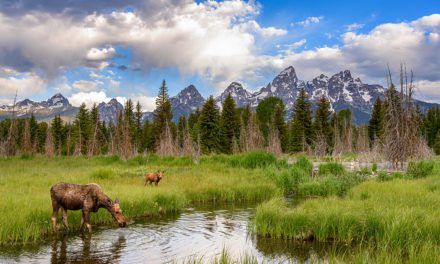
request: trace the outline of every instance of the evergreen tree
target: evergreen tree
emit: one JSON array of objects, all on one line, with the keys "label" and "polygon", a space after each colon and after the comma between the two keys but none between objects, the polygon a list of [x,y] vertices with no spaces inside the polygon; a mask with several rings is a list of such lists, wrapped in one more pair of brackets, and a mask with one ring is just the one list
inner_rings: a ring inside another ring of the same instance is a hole
[{"label": "evergreen tree", "polygon": [[307,146],[307,145],[311,145],[313,140],[312,127],[311,110],[311,106],[304,88],[302,88],[295,102],[292,120],[291,124],[290,139],[290,148],[292,152],[305,151]]},{"label": "evergreen tree", "polygon": [[221,151],[228,154],[232,153],[233,139],[237,139],[239,137],[240,129],[240,123],[238,114],[235,102],[229,93],[223,103],[221,116],[220,119],[220,141]]},{"label": "evergreen tree", "polygon": [[218,152],[219,148],[219,111],[212,96],[210,96],[203,106],[200,116],[199,121],[199,133],[200,137],[201,149],[203,153],[209,153]]},{"label": "evergreen tree", "polygon": [[278,105],[284,105],[281,99],[277,97],[267,97],[259,103],[256,109],[256,111],[258,119],[262,133],[267,143],[268,138],[269,130],[270,123],[273,122],[275,111]]},{"label": "evergreen tree", "polygon": [[80,107],[76,116],[76,118],[74,122],[75,139],[76,145],[75,143],[75,148],[77,151],[76,155],[85,154],[86,154],[88,149],[88,145],[91,135],[91,121],[90,116],[85,104],[83,103]]},{"label": "evergreen tree", "polygon": [[383,132],[384,114],[384,107],[380,97],[377,97],[373,107],[371,118],[370,117],[368,128],[368,133],[371,144],[372,146],[377,140],[381,141],[383,140],[383,136],[384,130]]},{"label": "evergreen tree", "polygon": [[282,151],[285,152],[288,150],[288,143],[287,130],[286,123],[284,119],[285,115],[285,108],[284,103],[280,102],[282,103],[277,104],[273,117],[274,129],[278,131],[274,131],[274,133],[277,133],[279,138],[279,143],[280,141]]},{"label": "evergreen tree", "polygon": [[59,155],[61,154],[64,146],[65,138],[63,122],[60,116],[61,115],[56,115],[52,121],[51,126],[52,140],[55,153]]},{"label": "evergreen tree", "polygon": [[433,147],[437,140],[436,140],[438,132],[440,129],[440,108],[436,106],[428,109],[426,115],[423,120],[423,133],[425,137],[428,144],[428,146]]},{"label": "evergreen tree", "polygon": [[148,151],[152,152],[154,148],[154,141],[153,126],[148,119],[147,119],[143,125],[142,130],[141,143],[140,148],[140,152],[143,152]]},{"label": "evergreen tree", "polygon": [[178,126],[177,131],[178,129],[177,141],[178,147],[181,148],[183,147],[184,138],[186,129],[187,129],[187,123],[186,119],[184,115],[180,116],[179,119]]},{"label": "evergreen tree", "polygon": [[135,146],[138,150],[140,154],[140,145],[142,133],[142,108],[139,102],[140,101],[137,101],[135,115]]},{"label": "evergreen tree", "polygon": [[[315,137],[317,140],[316,144],[324,144],[323,148],[326,153],[330,153],[330,147],[332,144],[332,127],[330,123],[331,113],[331,106],[329,100],[323,94],[317,103],[317,107],[313,126],[315,131]],[[321,140],[324,142],[319,142]]]},{"label": "evergreen tree", "polygon": [[435,139],[435,144],[434,142],[433,148],[435,152],[436,155],[440,155],[440,131],[438,131]]},{"label": "evergreen tree", "polygon": [[158,97],[156,99],[156,109],[153,114],[154,116],[155,134],[156,146],[158,143],[160,138],[162,133],[163,133],[166,126],[170,126],[173,115],[172,114],[171,104],[168,95],[168,90],[164,79],[161,86],[159,89]]}]

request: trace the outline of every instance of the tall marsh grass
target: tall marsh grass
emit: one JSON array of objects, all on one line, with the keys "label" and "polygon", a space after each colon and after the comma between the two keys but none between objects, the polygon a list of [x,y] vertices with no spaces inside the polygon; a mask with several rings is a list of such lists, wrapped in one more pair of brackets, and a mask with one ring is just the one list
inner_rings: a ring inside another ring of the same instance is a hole
[{"label": "tall marsh grass", "polygon": [[[128,219],[141,216],[151,216],[176,212],[192,203],[207,202],[246,201],[252,200],[257,201],[266,200],[281,193],[275,182],[265,170],[257,167],[255,160],[262,160],[253,156],[245,158],[244,165],[237,167],[213,160],[207,159],[197,165],[193,164],[191,159],[187,157],[170,157],[160,158],[153,155],[145,157],[139,156],[124,162],[115,156],[86,158],[87,157],[58,157],[51,159],[36,156],[31,159],[11,158],[0,160],[1,173],[0,178],[0,191],[1,195],[0,210],[0,244],[7,243],[34,241],[39,239],[43,236],[51,234],[50,217],[52,209],[49,190],[51,186],[59,182],[66,182],[84,184],[93,182],[99,184],[105,192],[113,199],[119,197],[124,214]],[[143,187],[143,173],[159,169],[165,170],[165,175],[158,187]],[[92,224],[107,223],[114,223],[109,213],[102,209],[97,213],[92,214]],[[69,211],[69,222],[72,232],[77,231],[80,223],[81,213],[77,211]],[[274,162],[271,157],[262,155],[266,161]]]},{"label": "tall marsh grass", "polygon": [[[288,239],[312,239],[320,241],[335,241],[379,248],[383,255],[377,254],[374,258],[387,260],[393,254],[416,260],[419,253],[425,256],[427,260],[439,260],[439,256],[427,254],[427,249],[433,250],[431,254],[438,254],[440,250],[440,210],[438,210],[440,202],[440,177],[432,177],[427,179],[409,180],[398,179],[384,182],[368,181],[350,189],[344,198],[334,196],[323,198],[308,200],[293,209],[288,208],[283,199],[274,199],[264,203],[257,208],[254,224],[255,232],[260,235]],[[351,260],[357,262],[364,257],[358,255],[359,259]],[[368,263],[372,261],[361,261],[361,263]]]}]

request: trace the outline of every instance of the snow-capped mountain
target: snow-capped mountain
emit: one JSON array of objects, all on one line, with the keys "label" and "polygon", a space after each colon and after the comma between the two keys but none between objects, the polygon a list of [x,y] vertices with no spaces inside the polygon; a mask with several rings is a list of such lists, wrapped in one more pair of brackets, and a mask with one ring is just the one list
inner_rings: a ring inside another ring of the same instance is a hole
[{"label": "snow-capped mountain", "polygon": [[33,113],[37,119],[42,120],[49,120],[58,115],[62,116],[69,120],[76,114],[77,108],[72,106],[66,98],[62,94],[58,93],[45,101],[39,102],[33,101],[29,99],[17,102],[14,107],[11,105],[6,106],[6,105],[0,107],[0,120],[6,118],[10,117],[14,110],[17,117],[29,117]]},{"label": "snow-capped mountain", "polygon": [[[290,66],[281,72],[266,86],[254,92],[247,91],[239,82],[232,82],[220,95],[215,98],[216,104],[221,108],[222,103],[230,93],[238,107],[251,106],[254,110],[260,101],[268,97],[275,96],[280,98],[285,103],[288,117],[289,117],[300,89],[304,88],[314,106],[321,96],[325,95],[331,103],[332,110],[338,111],[349,108],[353,114],[353,121],[357,124],[368,123],[373,105],[377,97],[384,97],[385,88],[376,84],[365,84],[358,78],[353,77],[349,69],[339,72],[329,77],[322,74],[309,81],[303,81],[298,78],[294,68]],[[26,117],[33,113],[40,120],[50,120],[56,115],[60,115],[67,120],[72,120],[79,109],[72,106],[62,94],[56,94],[46,101],[37,102],[27,99],[16,103],[15,108],[17,117]],[[176,95],[170,98],[173,114],[173,119],[176,123],[181,115],[187,116],[198,108],[202,107],[205,100],[194,85],[189,85]],[[107,103],[99,103],[98,108],[102,121],[116,123],[119,112],[123,110],[123,106],[114,98]],[[13,106],[1,105],[0,110],[0,120],[11,116]],[[422,111],[436,105],[416,100]],[[153,119],[153,112],[145,112],[142,120]]]},{"label": "snow-capped mountain", "polygon": [[236,103],[238,107],[244,107],[249,104],[249,98],[250,98],[252,94],[250,92],[243,88],[243,87],[240,83],[236,82],[232,82],[223,92],[221,95],[215,98],[216,103],[219,108],[221,108],[223,102],[230,93],[232,97]]},{"label": "snow-capped mountain", "polygon": [[183,115],[187,117],[191,112],[193,112],[204,104],[205,100],[194,85],[190,85],[185,88],[175,96],[170,98],[171,105],[173,114],[173,120],[178,122],[179,117]]},{"label": "snow-capped mountain", "polygon": [[[305,89],[312,103],[316,103],[322,95],[325,95],[331,103],[332,109],[338,111],[342,109],[350,109],[353,113],[353,119],[356,124],[359,124],[368,122],[374,102],[378,96],[384,98],[385,88],[379,85],[364,84],[359,78],[353,78],[350,70],[345,70],[335,74],[329,78],[326,75],[322,74],[310,81],[299,80],[297,76],[294,68],[290,66],[277,75],[268,85],[253,93],[249,92],[243,88],[241,84],[234,82],[219,96],[216,99],[219,106],[230,92],[238,106],[250,105],[253,109],[264,99],[272,96],[281,98],[286,106],[288,114],[290,113],[301,88]],[[428,103],[417,101],[423,109],[434,105]],[[230,89],[231,86],[236,87],[240,89]]]},{"label": "snow-capped mountain", "polygon": [[111,123],[115,124],[117,122],[118,118],[119,112],[123,111],[123,105],[120,103],[114,98],[107,103],[103,102],[98,105],[97,108],[100,115],[100,119],[106,123],[107,124]]}]

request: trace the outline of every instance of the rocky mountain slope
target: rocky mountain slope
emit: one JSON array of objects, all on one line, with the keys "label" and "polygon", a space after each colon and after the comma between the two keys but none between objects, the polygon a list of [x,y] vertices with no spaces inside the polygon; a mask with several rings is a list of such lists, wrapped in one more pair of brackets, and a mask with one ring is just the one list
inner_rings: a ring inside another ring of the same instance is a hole
[{"label": "rocky mountain slope", "polygon": [[[249,105],[255,110],[259,102],[268,97],[273,96],[281,98],[286,105],[287,117],[289,117],[300,89],[304,88],[312,102],[316,103],[323,94],[330,100],[332,109],[337,111],[347,108],[353,112],[354,123],[359,124],[368,122],[374,102],[377,97],[384,97],[385,88],[375,84],[365,84],[358,78],[353,77],[349,69],[339,72],[329,77],[322,74],[309,81],[304,81],[299,79],[294,68],[290,66],[281,72],[268,84],[257,91],[253,92],[248,91],[238,82],[231,83],[215,100],[219,108],[229,93],[240,108]],[[15,109],[18,117],[28,117],[32,111],[39,120],[48,120],[59,114],[66,120],[73,119],[78,109],[72,106],[66,98],[60,94],[56,94],[46,101],[36,102],[26,99],[17,103]],[[173,120],[177,121],[181,115],[187,116],[198,108],[202,107],[205,100],[194,85],[189,85],[176,95],[170,98],[173,114]],[[102,120],[115,123],[119,112],[124,108],[115,98],[107,103],[99,103],[98,108]],[[12,106],[0,106],[0,120],[11,116]],[[436,104],[415,101],[424,110]],[[144,119],[152,119],[154,113],[144,112]]]}]

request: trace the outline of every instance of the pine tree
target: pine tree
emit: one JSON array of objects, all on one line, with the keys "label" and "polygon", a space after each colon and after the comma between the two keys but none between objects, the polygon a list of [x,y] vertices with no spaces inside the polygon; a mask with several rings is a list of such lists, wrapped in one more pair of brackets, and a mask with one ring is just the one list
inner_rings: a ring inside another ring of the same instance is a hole
[{"label": "pine tree", "polygon": [[179,148],[183,148],[184,139],[186,130],[187,130],[187,123],[186,119],[184,115],[183,115],[179,117],[178,128],[177,127],[178,132],[177,139],[177,143],[179,147]]},{"label": "pine tree", "polygon": [[83,103],[80,107],[77,114],[76,118],[74,122],[75,132],[76,145],[75,146],[76,151],[76,155],[86,154],[88,149],[88,145],[91,135],[91,121],[90,116],[85,104]]},{"label": "pine tree", "polygon": [[171,106],[168,95],[168,90],[164,79],[161,86],[159,89],[158,97],[156,99],[156,109],[153,114],[154,116],[154,123],[155,127],[154,129],[156,144],[157,146],[158,144],[162,133],[164,133],[165,126],[170,125],[173,116]]},{"label": "pine tree", "polygon": [[332,127],[330,124],[331,110],[331,106],[329,101],[323,94],[318,102],[313,126],[314,126],[316,140],[315,144],[315,148],[321,148],[320,154],[323,155],[330,152],[330,147],[332,144]]},{"label": "pine tree", "polygon": [[61,115],[56,115],[52,121],[51,125],[52,139],[55,153],[59,156],[62,152],[63,147],[65,139],[64,131],[63,126],[63,122],[60,116]]},{"label": "pine tree", "polygon": [[91,126],[91,136],[90,141],[88,147],[88,155],[91,156],[98,155],[100,152],[100,140],[99,142],[101,129],[100,126],[100,119],[99,112],[97,108],[96,104],[94,104],[90,112]]},{"label": "pine tree", "polygon": [[281,99],[277,97],[267,97],[259,103],[256,109],[256,112],[262,133],[267,143],[268,140],[269,128],[274,118],[275,110],[276,109],[278,105],[284,105]]},{"label": "pine tree", "polygon": [[284,103],[280,102],[282,103],[277,104],[273,117],[274,127],[277,131],[275,131],[278,135],[282,150],[284,152],[288,150],[288,145],[287,128],[286,123],[284,118],[285,116],[285,108]]},{"label": "pine tree", "polygon": [[311,145],[313,140],[312,127],[311,110],[311,106],[304,88],[302,88],[295,103],[294,107],[290,133],[291,137],[291,141],[290,145],[291,151],[295,152],[302,151],[302,152],[306,151],[307,147]]},{"label": "pine tree", "polygon": [[437,135],[439,130],[440,130],[440,108],[437,106],[428,109],[426,115],[423,120],[423,132],[428,144],[428,146],[433,147],[436,142]]},{"label": "pine tree", "polygon": [[201,149],[203,153],[214,153],[219,151],[219,111],[212,96],[210,96],[203,106],[200,116],[199,121],[199,128],[200,132],[199,133],[200,137]]},{"label": "pine tree", "polygon": [[220,119],[220,141],[221,151],[228,154],[232,153],[233,139],[239,137],[240,127],[239,117],[237,111],[235,102],[229,93],[223,103],[221,116]]},{"label": "pine tree", "polygon": [[373,146],[376,142],[380,142],[383,140],[383,136],[384,130],[383,132],[384,114],[384,107],[380,97],[377,97],[373,107],[371,118],[370,117],[368,128],[368,134],[370,141],[370,145]]},{"label": "pine tree", "polygon": [[139,151],[137,152],[141,153],[140,149],[142,132],[142,108],[139,102],[140,101],[137,101],[135,115],[135,148]]},{"label": "pine tree", "polygon": [[438,131],[435,139],[435,144],[434,142],[433,148],[435,152],[436,155],[440,155],[440,131]]}]

